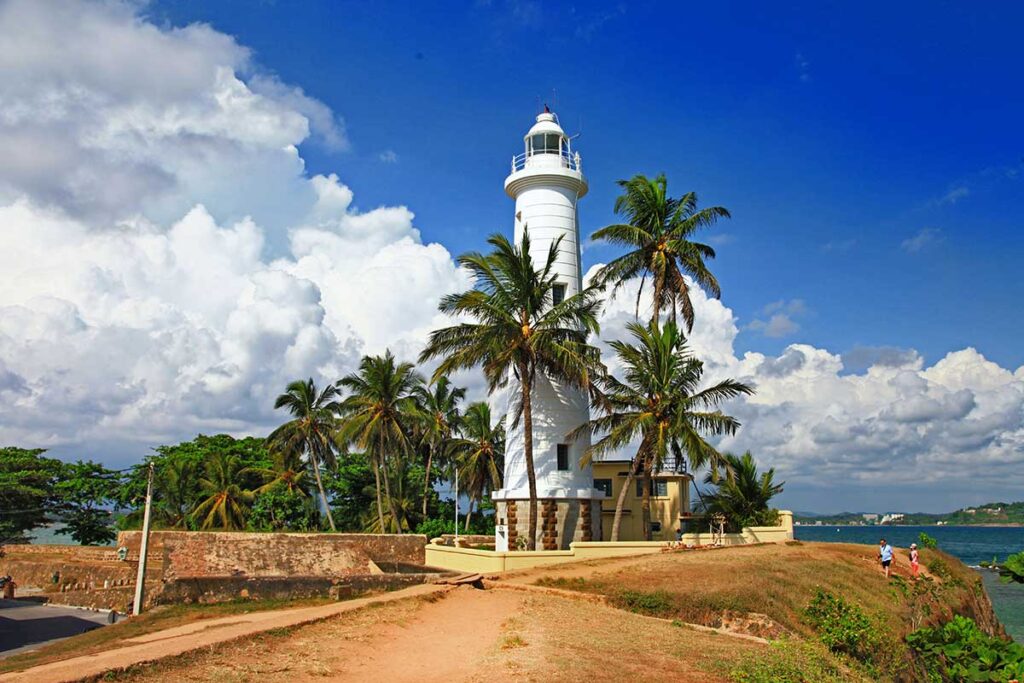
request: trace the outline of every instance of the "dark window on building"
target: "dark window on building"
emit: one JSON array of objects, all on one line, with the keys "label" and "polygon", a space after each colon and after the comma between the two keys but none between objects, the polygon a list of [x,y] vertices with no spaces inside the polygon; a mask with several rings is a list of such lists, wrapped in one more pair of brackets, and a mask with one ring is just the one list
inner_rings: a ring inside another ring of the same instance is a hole
[{"label": "dark window on building", "polygon": [[556,306],[563,302],[565,300],[566,288],[566,284],[555,284],[552,291],[553,305]]},{"label": "dark window on building", "polygon": [[557,458],[557,469],[561,471],[569,470],[569,446],[565,444],[558,444],[556,448]]},{"label": "dark window on building", "polygon": [[594,488],[604,493],[609,499],[612,495],[612,479],[594,479]]},{"label": "dark window on building", "polygon": [[[659,479],[652,479],[651,484],[651,497],[668,497],[668,484],[667,480]],[[641,498],[643,494],[643,482],[642,478],[636,480],[636,497]]]},{"label": "dark window on building", "polygon": [[560,152],[562,139],[558,134],[539,134],[532,136],[531,145],[533,154],[557,154]]},{"label": "dark window on building", "polygon": [[662,525],[660,521],[651,521],[651,529],[652,533],[660,533],[662,529]]}]

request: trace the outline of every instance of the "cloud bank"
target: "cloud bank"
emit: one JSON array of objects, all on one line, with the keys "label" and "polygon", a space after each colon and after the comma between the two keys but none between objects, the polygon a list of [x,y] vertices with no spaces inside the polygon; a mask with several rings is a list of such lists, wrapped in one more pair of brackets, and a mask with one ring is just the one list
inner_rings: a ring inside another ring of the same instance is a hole
[{"label": "cloud bank", "polygon": [[[471,285],[442,245],[423,241],[411,211],[402,205],[357,212],[351,191],[337,175],[308,175],[298,148],[308,142],[343,151],[349,143],[342,118],[312,96],[266,72],[235,39],[202,24],[171,28],[147,22],[136,4],[9,1],[0,9],[0,266],[0,443],[53,448],[60,454],[126,464],[154,446],[203,432],[264,433],[276,421],[271,402],[289,380],[309,376],[328,382],[353,369],[360,355],[388,348],[412,358],[441,318],[435,311],[440,296]],[[874,486],[880,482],[937,484],[970,470],[977,488],[1024,486],[1024,369],[1002,369],[971,348],[955,351],[929,367],[910,349],[856,347],[843,356],[804,344],[790,344],[778,357],[734,350],[740,323],[729,307],[696,294],[697,326],[690,342],[707,363],[709,379],[733,375],[757,385],[757,395],[729,406],[745,424],[723,447],[751,449],[790,483]],[[632,317],[636,291],[627,287],[603,312],[603,339],[619,337]],[[762,321],[764,334],[796,334],[794,302],[783,302]]]}]

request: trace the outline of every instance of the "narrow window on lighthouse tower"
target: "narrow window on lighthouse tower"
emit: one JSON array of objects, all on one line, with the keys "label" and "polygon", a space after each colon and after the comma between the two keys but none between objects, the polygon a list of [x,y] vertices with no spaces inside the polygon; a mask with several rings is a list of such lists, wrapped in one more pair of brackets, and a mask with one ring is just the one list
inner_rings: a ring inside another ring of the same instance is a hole
[{"label": "narrow window on lighthouse tower", "polygon": [[565,300],[566,286],[565,284],[555,284],[553,288],[552,294],[553,302],[553,306],[556,306],[560,304]]},{"label": "narrow window on lighthouse tower", "polygon": [[565,471],[569,470],[569,446],[566,444],[557,444],[556,450],[557,454],[557,469],[560,471]]}]

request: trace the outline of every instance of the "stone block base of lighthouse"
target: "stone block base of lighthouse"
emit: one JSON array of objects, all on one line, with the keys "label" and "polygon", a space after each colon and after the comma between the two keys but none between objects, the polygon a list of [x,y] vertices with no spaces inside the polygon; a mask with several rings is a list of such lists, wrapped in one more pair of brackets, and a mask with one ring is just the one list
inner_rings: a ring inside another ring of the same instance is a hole
[{"label": "stone block base of lighthouse", "polygon": [[[538,498],[537,540],[536,550],[567,550],[573,541],[600,541],[602,537],[601,499],[585,498]],[[530,533],[530,500],[526,499],[495,500],[497,525],[496,550],[525,550]]]}]

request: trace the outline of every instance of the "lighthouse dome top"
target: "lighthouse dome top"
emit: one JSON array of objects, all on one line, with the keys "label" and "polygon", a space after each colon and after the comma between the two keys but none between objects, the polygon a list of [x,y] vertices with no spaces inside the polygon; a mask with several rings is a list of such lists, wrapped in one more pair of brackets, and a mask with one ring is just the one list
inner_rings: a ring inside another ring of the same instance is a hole
[{"label": "lighthouse dome top", "polygon": [[530,129],[524,137],[528,138],[534,135],[541,134],[552,134],[564,136],[564,132],[558,122],[557,117],[553,112],[547,111],[540,114],[536,117],[536,122]]}]

